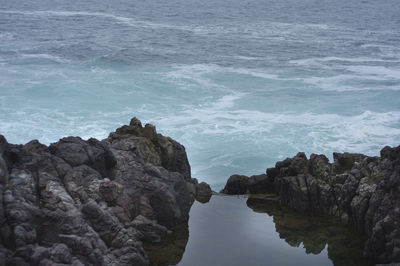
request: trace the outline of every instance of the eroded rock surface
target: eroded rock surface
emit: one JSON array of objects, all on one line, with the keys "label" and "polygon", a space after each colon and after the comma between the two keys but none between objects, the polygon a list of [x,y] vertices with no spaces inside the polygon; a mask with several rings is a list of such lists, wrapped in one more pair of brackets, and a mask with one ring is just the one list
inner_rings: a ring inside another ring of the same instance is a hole
[{"label": "eroded rock surface", "polygon": [[294,157],[276,163],[275,167],[267,169],[266,174],[259,178],[239,176],[231,176],[222,192],[229,194],[262,193],[274,192],[278,195],[281,203],[299,211],[312,214],[328,214],[339,218],[345,223],[353,224],[357,230],[368,237],[364,252],[365,256],[380,263],[400,262],[400,146],[394,148],[386,147],[382,149],[380,157],[371,157],[360,154],[342,153],[334,153],[334,162],[332,163],[323,155],[312,154],[308,160],[304,153],[299,153]]},{"label": "eroded rock surface", "polygon": [[157,242],[168,233],[167,229],[187,221],[189,209],[196,195],[190,189],[194,182],[191,178],[190,168],[184,147],[170,138],[157,134],[155,127],[151,125],[142,126],[140,121],[134,117],[129,125],[120,127],[106,139],[100,141],[95,139],[83,140],[77,136],[64,138],[48,147],[34,140],[24,145],[13,145],[8,143],[4,137],[0,135],[0,265],[148,265],[148,259],[142,245],[142,241]]}]

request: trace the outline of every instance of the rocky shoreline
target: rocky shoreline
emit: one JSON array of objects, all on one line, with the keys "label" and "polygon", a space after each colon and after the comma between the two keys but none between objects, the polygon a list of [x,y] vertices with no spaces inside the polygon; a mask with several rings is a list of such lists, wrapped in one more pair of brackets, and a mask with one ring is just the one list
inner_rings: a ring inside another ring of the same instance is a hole
[{"label": "rocky shoreline", "polygon": [[337,217],[344,223],[353,225],[356,229],[367,237],[364,253],[365,257],[376,263],[400,263],[400,146],[394,148],[386,147],[381,150],[380,157],[371,157],[360,154],[338,153],[333,154],[334,162],[330,163],[327,156],[312,154],[308,160],[304,153],[299,153],[294,157],[276,163],[275,167],[266,169],[266,174],[257,175],[249,177],[240,175],[234,175],[229,178],[225,187],[221,192],[228,194],[248,194],[275,193],[279,198],[280,203],[300,212],[312,214],[325,214]]},{"label": "rocky shoreline", "polygon": [[48,147],[34,140],[24,145],[9,144],[4,137],[0,135],[0,265],[148,265],[149,261],[142,242],[157,242],[171,232],[171,228],[187,221],[191,205],[197,196],[204,201],[211,196],[211,190],[208,185],[191,178],[190,168],[184,147],[173,139],[157,134],[155,127],[149,124],[143,127],[139,119],[133,118],[129,125],[122,126],[102,141],[95,139],[83,140],[78,137],[66,137]]},{"label": "rocky shoreline", "polygon": [[[212,192],[210,186],[191,177],[190,167],[184,147],[172,139],[157,133],[155,127],[149,124],[143,125],[134,117],[130,123],[117,129],[104,140],[90,139],[86,141],[78,137],[66,137],[48,146],[33,140],[24,145],[9,144],[0,134],[0,265],[149,265],[149,260],[142,243],[158,243],[188,221],[190,207],[195,199],[203,203],[209,200]],[[360,154],[334,153],[332,163],[323,155],[312,154],[308,159],[303,152],[276,163],[275,167],[267,169],[266,173],[249,177],[237,175],[231,176],[222,192],[228,194],[275,194],[280,204],[307,214],[326,214],[339,218],[343,223],[350,224],[367,237],[364,253],[365,257],[376,263],[400,263],[400,146],[394,148],[386,147],[382,149],[380,157],[371,157]]]}]

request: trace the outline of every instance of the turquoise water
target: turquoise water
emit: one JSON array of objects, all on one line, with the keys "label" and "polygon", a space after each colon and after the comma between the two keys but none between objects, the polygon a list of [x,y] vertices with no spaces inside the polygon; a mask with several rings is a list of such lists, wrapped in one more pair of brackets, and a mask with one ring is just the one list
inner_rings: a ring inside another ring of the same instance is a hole
[{"label": "turquoise water", "polygon": [[330,154],[335,151],[349,151],[377,155],[383,146],[400,144],[400,2],[396,0],[379,1],[367,0],[344,1],[280,0],[226,0],[200,1],[196,0],[104,1],[42,1],[26,0],[16,1],[2,0],[0,6],[0,131],[11,143],[23,143],[35,138],[47,144],[67,135],[102,138],[122,124],[128,123],[131,117],[136,116],[143,121],[155,124],[159,131],[176,139],[186,146],[194,177],[211,184],[215,190],[221,189],[229,175],[262,173],[277,161],[298,152]]},{"label": "turquoise water", "polygon": [[203,204],[195,202],[190,212],[190,218],[188,224],[175,228],[175,232],[167,237],[162,243],[152,245],[146,244],[145,247],[150,259],[150,266],[164,266],[168,265],[191,266],[215,265],[224,266],[246,265],[301,266],[324,266],[328,265],[343,266],[366,266],[374,264],[362,257],[365,240],[350,228],[329,217],[323,217],[302,215],[280,206],[274,200],[258,198],[248,198],[240,196],[213,196],[209,203]]}]

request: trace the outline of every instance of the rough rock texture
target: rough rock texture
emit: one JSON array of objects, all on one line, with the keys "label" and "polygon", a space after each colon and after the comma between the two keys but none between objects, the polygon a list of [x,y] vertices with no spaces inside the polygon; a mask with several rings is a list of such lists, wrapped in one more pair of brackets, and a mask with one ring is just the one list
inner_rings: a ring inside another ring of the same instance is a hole
[{"label": "rough rock texture", "polygon": [[234,195],[239,194],[253,194],[272,193],[274,192],[273,187],[272,179],[264,173],[260,175],[256,175],[249,177],[242,175],[232,175],[228,180],[224,189],[220,191],[222,193]]},{"label": "rough rock texture", "polygon": [[167,234],[169,228],[187,221],[189,209],[195,195],[189,189],[192,182],[189,166],[184,147],[175,141],[156,133],[155,127],[151,125],[142,126],[139,120],[134,118],[129,125],[119,128],[106,139],[99,141],[95,139],[83,140],[78,137],[66,137],[48,147],[34,140],[24,145],[16,145],[8,144],[5,138],[0,135],[0,265],[148,265],[148,259],[140,241],[158,241]]},{"label": "rough rock texture", "polygon": [[[382,149],[380,157],[370,157],[360,154],[342,153],[333,153],[334,162],[330,164],[326,156],[312,154],[308,160],[304,153],[299,153],[294,157],[276,163],[275,167],[267,169],[267,176],[263,178],[269,182],[261,182],[257,185],[250,186],[250,180],[243,177],[234,176],[230,177],[223,192],[230,194],[257,193],[264,191],[275,191],[279,196],[280,202],[302,212],[328,214],[339,218],[346,223],[353,224],[358,231],[366,235],[368,239],[365,248],[364,255],[372,260],[381,263],[400,262],[400,146],[394,148],[386,147]],[[251,192],[251,187],[258,192]]]}]

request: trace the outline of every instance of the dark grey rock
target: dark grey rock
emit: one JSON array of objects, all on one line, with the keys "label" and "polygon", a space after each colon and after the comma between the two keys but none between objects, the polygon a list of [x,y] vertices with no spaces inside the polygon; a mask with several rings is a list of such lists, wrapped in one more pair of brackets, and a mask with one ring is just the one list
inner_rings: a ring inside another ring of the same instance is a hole
[{"label": "dark grey rock", "polygon": [[131,150],[143,158],[143,160],[157,166],[162,166],[169,171],[174,172],[178,172],[184,176],[186,180],[190,180],[191,176],[191,172],[184,146],[183,146],[171,138],[162,136],[161,134],[157,134],[156,129],[153,125],[147,124],[143,127],[141,123],[137,118],[133,118],[129,126],[123,126],[119,128],[114,132],[110,133],[108,140],[113,143],[113,147],[122,150]]},{"label": "dark grey rock", "polygon": [[212,192],[211,188],[208,183],[202,182],[197,186],[197,196],[202,197],[211,197]]},{"label": "dark grey rock", "polygon": [[248,191],[252,194],[272,193],[275,192],[274,188],[273,179],[269,176],[265,174],[261,174],[263,175],[254,175],[250,177],[247,185],[248,189]]},{"label": "dark grey rock", "polygon": [[211,187],[207,183],[203,182],[201,182],[201,183],[197,185],[197,191],[196,200],[202,203],[207,203],[211,199],[212,193]]},{"label": "dark grey rock", "polygon": [[234,194],[232,195],[239,194],[244,194],[248,193],[248,188],[247,186],[249,181],[249,177],[242,175],[233,175],[231,176],[230,176],[226,184],[224,189],[220,192],[222,193],[229,194]]},{"label": "dark grey rock", "polygon": [[332,168],[333,172],[337,174],[341,174],[345,172],[346,171],[351,170],[356,162],[361,162],[366,156],[361,154],[345,153],[333,153],[334,162],[332,166]]},{"label": "dark grey rock", "polygon": [[142,245],[142,240],[157,242],[168,233],[168,229],[187,221],[192,199],[189,189],[191,182],[190,169],[184,147],[175,141],[156,133],[155,127],[151,125],[142,126],[138,119],[132,119],[130,125],[119,128],[106,139],[101,141],[94,139],[84,140],[78,137],[70,137],[64,138],[48,147],[35,140],[23,145],[8,144],[5,138],[0,136],[0,265],[148,265],[149,261]]},{"label": "dark grey rock", "polygon": [[368,238],[365,249],[364,255],[372,261],[384,263],[400,262],[400,146],[394,148],[386,147],[381,150],[381,157],[369,157],[361,154],[343,153],[333,153],[334,161],[331,165],[325,156],[312,154],[309,161],[303,153],[299,153],[294,157],[276,163],[275,167],[267,169],[267,176],[248,177],[235,175],[229,178],[223,192],[229,194],[260,193],[269,193],[264,189],[273,187],[278,195],[280,203],[306,213],[327,214],[340,218],[342,222],[352,224],[360,232],[366,234]]}]

